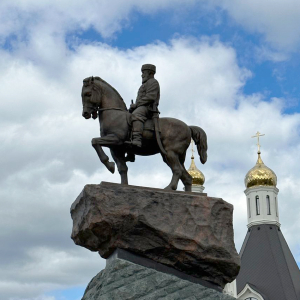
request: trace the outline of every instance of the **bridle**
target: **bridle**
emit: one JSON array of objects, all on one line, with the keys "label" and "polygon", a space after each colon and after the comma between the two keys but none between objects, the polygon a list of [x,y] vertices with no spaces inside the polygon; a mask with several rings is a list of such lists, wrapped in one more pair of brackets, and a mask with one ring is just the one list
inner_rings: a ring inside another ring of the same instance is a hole
[{"label": "bridle", "polygon": [[[96,108],[96,110],[94,105],[90,106],[87,106],[87,108],[94,109],[99,113],[104,112],[102,111],[113,110],[117,110],[126,112],[129,110],[125,109],[127,110],[124,109],[112,107],[108,108]],[[103,93],[103,89],[101,85],[99,85],[96,87],[100,89],[101,98],[100,101],[101,104]],[[93,85],[95,84],[94,79],[93,75],[88,84],[92,84]]]},{"label": "bridle", "polygon": [[118,110],[126,112],[129,110],[123,110],[125,109],[110,107],[112,108],[105,108],[99,109],[96,111],[100,112],[108,110]]}]

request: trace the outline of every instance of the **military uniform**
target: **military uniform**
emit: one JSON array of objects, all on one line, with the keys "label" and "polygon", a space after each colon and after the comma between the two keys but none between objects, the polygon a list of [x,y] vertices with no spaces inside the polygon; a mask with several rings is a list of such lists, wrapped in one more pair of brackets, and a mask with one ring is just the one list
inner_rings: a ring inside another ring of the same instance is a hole
[{"label": "military uniform", "polygon": [[[144,123],[147,119],[151,117],[154,102],[158,107],[160,96],[160,87],[158,81],[154,78],[150,78],[144,83],[143,83],[139,89],[135,105],[136,107],[132,113],[132,140],[131,144],[136,146],[141,147],[142,134]],[[142,66],[142,70],[149,70],[155,73],[157,68],[153,65],[147,64]]]},{"label": "military uniform", "polygon": [[144,123],[149,117],[150,112],[153,108],[153,103],[156,103],[156,106],[158,106],[160,97],[160,88],[159,84],[157,80],[153,78],[150,78],[146,83],[142,84],[142,85],[139,89],[136,101],[136,104],[137,108],[133,111],[132,116],[132,121],[138,120]]}]

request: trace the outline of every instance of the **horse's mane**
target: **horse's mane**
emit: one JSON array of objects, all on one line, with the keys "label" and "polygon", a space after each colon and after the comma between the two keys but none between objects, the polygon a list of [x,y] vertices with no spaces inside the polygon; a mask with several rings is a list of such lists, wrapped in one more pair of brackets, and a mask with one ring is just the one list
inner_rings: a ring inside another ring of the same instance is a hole
[{"label": "horse's mane", "polygon": [[117,90],[107,82],[98,76],[94,77],[95,80],[98,80],[107,85],[111,88],[113,89],[123,102],[124,106],[125,104],[126,109],[127,107],[123,99]]},{"label": "horse's mane", "polygon": [[98,80],[106,84],[114,90],[122,100],[123,100],[123,99],[117,90],[112,86],[104,80],[98,76],[97,76],[93,78],[97,80]]}]

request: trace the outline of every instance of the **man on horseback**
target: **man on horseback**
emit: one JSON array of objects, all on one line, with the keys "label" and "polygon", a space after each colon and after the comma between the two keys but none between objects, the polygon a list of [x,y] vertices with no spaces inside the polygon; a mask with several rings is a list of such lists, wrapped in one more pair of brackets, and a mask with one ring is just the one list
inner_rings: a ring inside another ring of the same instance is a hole
[{"label": "man on horseback", "polygon": [[[100,137],[96,137],[92,139],[92,144],[100,160],[111,173],[114,173],[116,164],[121,177],[121,184],[128,184],[128,168],[126,164],[127,161],[134,161],[134,155],[153,155],[161,153],[164,161],[171,169],[173,174],[170,184],[165,189],[176,190],[180,179],[183,183],[186,191],[191,191],[192,179],[184,166],[186,151],[190,144],[191,137],[197,146],[198,153],[203,164],[207,161],[207,138],[205,132],[199,126],[189,126],[183,122],[174,118],[158,118],[158,113],[156,107],[159,102],[159,84],[154,78],[155,70],[155,66],[151,65],[142,65],[142,72],[143,83],[138,92],[136,103],[129,108],[133,113],[133,144],[136,149],[130,149],[123,144],[128,140],[128,134],[131,130],[128,120],[129,114],[125,103],[120,95],[115,88],[99,77],[91,77],[84,79],[81,93],[83,109],[82,115],[85,119],[89,119],[94,116],[98,116],[100,125]],[[147,140],[144,147],[139,148],[141,141],[143,127],[143,123],[151,116],[153,120],[156,140],[154,139],[153,132],[147,135]],[[108,147],[115,162],[111,162],[101,147]]]},{"label": "man on horseback", "polygon": [[136,103],[132,103],[129,110],[132,114],[132,141],[128,143],[134,146],[141,147],[142,145],[142,135],[144,124],[147,119],[152,117],[153,111],[157,111],[157,107],[159,103],[160,95],[160,87],[158,81],[153,77],[156,72],[156,66],[151,64],[144,64],[141,69],[142,73],[142,84],[138,91],[138,94],[136,99]]}]

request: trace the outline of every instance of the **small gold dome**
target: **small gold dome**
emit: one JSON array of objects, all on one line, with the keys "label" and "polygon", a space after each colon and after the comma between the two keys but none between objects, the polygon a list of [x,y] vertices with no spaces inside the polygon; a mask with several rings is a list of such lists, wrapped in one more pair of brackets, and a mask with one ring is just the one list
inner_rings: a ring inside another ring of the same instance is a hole
[{"label": "small gold dome", "polygon": [[248,172],[245,177],[245,184],[246,188],[254,187],[259,186],[272,186],[276,187],[277,181],[277,177],[275,173],[269,168],[264,164],[260,156],[260,150],[258,153],[258,159],[255,166],[251,169]]},{"label": "small gold dome", "polygon": [[194,156],[192,156],[191,159],[191,164],[189,169],[187,170],[188,172],[192,177],[192,184],[195,185],[199,185],[203,186],[204,182],[205,182],[205,178],[203,174],[196,166],[194,160]]}]

